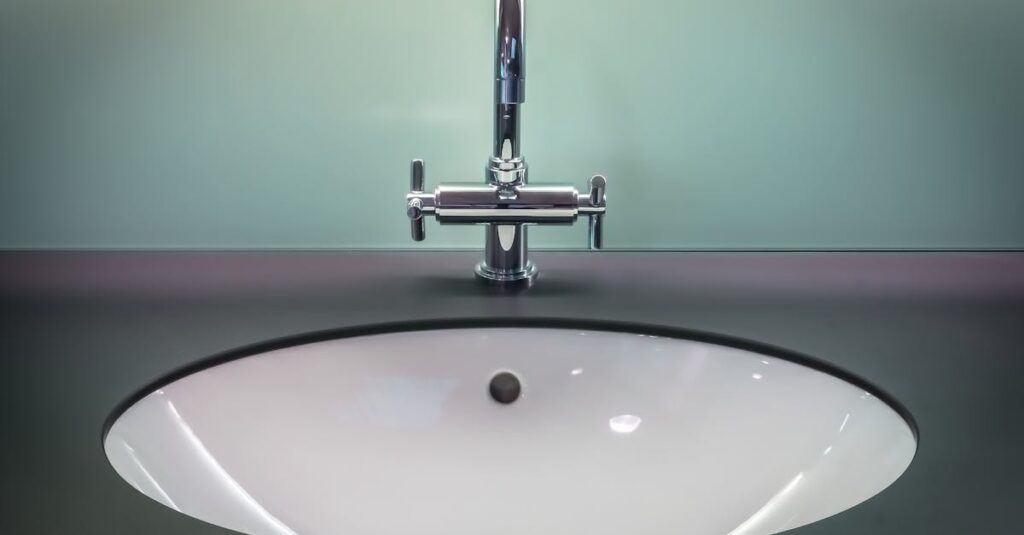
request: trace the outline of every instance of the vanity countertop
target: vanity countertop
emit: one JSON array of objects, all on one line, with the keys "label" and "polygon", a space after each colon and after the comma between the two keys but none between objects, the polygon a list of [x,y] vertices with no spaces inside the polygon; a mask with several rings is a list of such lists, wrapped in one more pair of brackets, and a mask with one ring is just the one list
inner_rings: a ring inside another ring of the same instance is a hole
[{"label": "vanity countertop", "polygon": [[862,253],[534,252],[542,273],[535,287],[519,294],[495,295],[474,281],[470,270],[480,253],[467,251],[352,251],[342,252],[0,252],[0,389],[3,453],[0,457],[0,532],[14,534],[104,534],[199,535],[229,533],[176,513],[137,493],[109,468],[99,441],[103,424],[114,407],[134,390],[169,371],[209,355],[250,343],[311,331],[381,322],[470,317],[539,317],[615,320],[707,331],[767,343],[814,356],[868,379],[900,400],[917,419],[921,440],[917,457],[906,474],[882,494],[842,514],[791,532],[800,535],[1008,534],[1020,532],[1019,510],[1024,484],[1024,253]]}]

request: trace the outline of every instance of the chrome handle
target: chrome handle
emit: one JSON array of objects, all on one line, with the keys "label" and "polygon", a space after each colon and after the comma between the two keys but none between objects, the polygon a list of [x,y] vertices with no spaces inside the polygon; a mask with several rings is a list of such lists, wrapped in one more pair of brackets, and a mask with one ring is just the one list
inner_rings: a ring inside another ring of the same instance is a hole
[{"label": "chrome handle", "polygon": [[414,192],[422,192],[424,189],[424,181],[425,174],[424,167],[424,163],[422,159],[414,159],[411,163],[411,184],[410,189]]},{"label": "chrome handle", "polygon": [[605,177],[601,175],[595,175],[589,180],[588,185],[590,189],[590,202],[592,206],[599,207],[605,206],[605,192],[607,184],[607,181]]},{"label": "chrome handle", "polygon": [[[588,243],[590,250],[595,250],[603,248],[603,240],[604,210],[589,215],[589,222]],[[590,187],[589,199],[591,206],[604,208],[605,204],[605,192],[607,185],[607,180],[601,175],[594,175],[589,181],[589,189]]]},{"label": "chrome handle", "polygon": [[[419,198],[414,198],[407,201],[407,215],[411,222],[411,236],[414,241],[423,241],[425,238],[425,222],[423,216],[423,203]],[[411,165],[411,191],[414,193],[423,193],[425,178],[424,163],[422,159],[413,159]]]},{"label": "chrome handle", "polygon": [[430,192],[425,192],[425,168],[423,160],[415,159],[410,164],[410,191],[406,197],[406,214],[410,221],[412,239],[419,242],[425,240],[425,219],[434,215],[439,223],[446,223],[509,225],[552,224],[571,224],[581,216],[588,216],[589,232],[588,244],[590,249],[603,249],[604,221],[607,181],[603,175],[594,175],[588,182],[588,190],[581,191],[570,185],[531,185],[501,186],[494,184],[452,183],[442,184]]},{"label": "chrome handle", "polygon": [[596,214],[589,217],[589,248],[593,250],[603,249],[603,238],[604,214]]},{"label": "chrome handle", "polygon": [[411,233],[413,241],[423,241],[425,238],[425,225],[422,212],[422,201],[419,199],[413,199],[408,202],[407,214],[411,221]]}]

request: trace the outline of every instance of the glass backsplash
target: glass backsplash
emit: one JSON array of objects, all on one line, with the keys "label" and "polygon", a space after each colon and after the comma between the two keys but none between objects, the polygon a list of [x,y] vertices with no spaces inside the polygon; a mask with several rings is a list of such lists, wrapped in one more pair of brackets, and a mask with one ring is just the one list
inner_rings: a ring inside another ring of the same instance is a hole
[{"label": "glass backsplash", "polygon": [[[533,0],[527,3],[527,102],[523,111],[523,145],[532,183],[571,182],[582,188],[590,174],[603,173],[608,179],[607,247],[685,249],[1022,248],[1024,240],[1024,3],[995,0],[873,0],[709,1]],[[485,0],[406,0],[270,1],[4,0],[0,7],[0,248],[326,248],[481,247],[481,228],[429,225],[426,243],[412,243],[404,208],[410,158],[425,158],[428,187],[442,180],[482,180],[491,137],[493,1]],[[531,246],[569,248],[585,245],[586,226],[531,229]]]}]

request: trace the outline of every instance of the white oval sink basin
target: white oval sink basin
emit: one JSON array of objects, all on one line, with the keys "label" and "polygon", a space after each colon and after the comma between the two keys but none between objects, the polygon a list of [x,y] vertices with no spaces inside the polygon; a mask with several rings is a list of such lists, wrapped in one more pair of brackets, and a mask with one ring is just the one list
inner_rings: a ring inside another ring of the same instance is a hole
[{"label": "white oval sink basin", "polygon": [[[677,331],[649,330],[661,336],[610,331],[629,327],[587,324],[586,328],[484,327],[453,323],[451,328],[396,332],[394,327],[346,331],[241,350],[204,361],[141,392],[116,412],[103,442],[115,470],[136,489],[164,505],[207,522],[250,534],[441,535],[610,534],[761,535],[779,532],[826,518],[868,499],[894,482],[910,464],[916,449],[916,434],[904,410],[868,384],[809,358],[747,343]],[[497,403],[488,390],[492,377],[507,370],[516,376],[522,394],[508,404]]]}]

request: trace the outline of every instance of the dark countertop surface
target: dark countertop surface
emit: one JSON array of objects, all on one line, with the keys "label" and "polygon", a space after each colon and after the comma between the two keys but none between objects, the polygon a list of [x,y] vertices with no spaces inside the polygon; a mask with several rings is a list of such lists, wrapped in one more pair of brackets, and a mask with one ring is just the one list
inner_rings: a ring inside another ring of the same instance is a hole
[{"label": "dark countertop surface", "polygon": [[630,253],[536,252],[542,275],[535,288],[517,295],[490,295],[469,274],[479,252],[398,252],[164,253],[0,252],[0,431],[3,437],[0,471],[0,534],[108,534],[199,535],[229,533],[179,514],[137,493],[108,467],[100,443],[101,426],[116,404],[144,384],[180,366],[226,349],[288,335],[345,326],[416,319],[513,316],[619,320],[708,331],[780,346],[817,357],[868,379],[900,400],[918,421],[921,441],[917,457],[905,475],[880,495],[842,514],[791,532],[799,535],[1020,534],[1020,504],[1024,497],[1024,253]]}]

